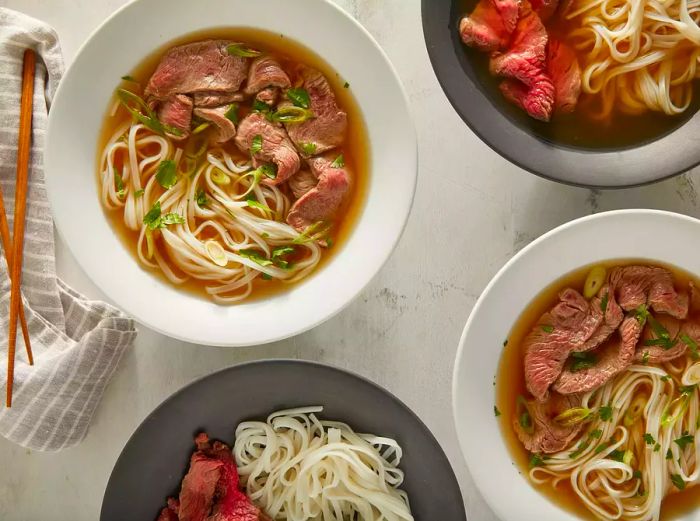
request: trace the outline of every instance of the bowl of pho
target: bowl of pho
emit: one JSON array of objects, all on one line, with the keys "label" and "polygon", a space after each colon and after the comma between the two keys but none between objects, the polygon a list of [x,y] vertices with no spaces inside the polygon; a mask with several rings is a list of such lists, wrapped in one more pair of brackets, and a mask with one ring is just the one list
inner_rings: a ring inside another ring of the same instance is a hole
[{"label": "bowl of pho", "polygon": [[[380,269],[399,239],[411,206],[417,173],[417,146],[404,92],[391,64],[371,36],[342,10],[324,0],[246,2],[211,0],[195,5],[181,0],[136,0],[114,13],[84,44],[60,84],[50,112],[45,162],[48,191],[57,228],[83,269],[108,297],[147,326],[176,338],[208,345],[245,345],[265,343],[291,336],[319,324],[348,304]],[[305,30],[309,19],[315,19],[318,30]],[[159,19],[159,31],[153,32],[152,19]]]},{"label": "bowl of pho", "polygon": [[[693,253],[693,240],[700,230],[699,220],[672,213],[648,210],[626,210],[597,214],[568,223],[542,236],[521,251],[499,271],[478,300],[468,320],[459,345],[453,377],[453,412],[462,452],[477,485],[492,509],[505,521],[525,519],[556,520],[594,519],[632,521],[694,518],[700,472],[700,262]],[[502,501],[503,490],[509,490],[509,502]]]},{"label": "bowl of pho", "polygon": [[661,4],[648,0],[615,0],[606,3],[589,0],[423,0],[423,28],[433,68],[449,100],[470,128],[495,151],[524,169],[550,179],[574,185],[608,188],[646,184],[683,172],[700,163],[700,155],[693,138],[700,129],[700,119],[695,116],[700,105],[697,59],[700,54],[700,12],[692,2],[676,0]]}]

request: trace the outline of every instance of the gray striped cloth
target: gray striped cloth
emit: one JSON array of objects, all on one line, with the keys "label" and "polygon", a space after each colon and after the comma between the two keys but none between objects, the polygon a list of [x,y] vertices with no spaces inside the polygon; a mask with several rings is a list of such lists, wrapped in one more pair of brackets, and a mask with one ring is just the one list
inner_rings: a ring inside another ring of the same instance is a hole
[{"label": "gray striped cloth", "polygon": [[23,271],[23,294],[35,365],[29,366],[19,326],[13,403],[10,409],[4,407],[4,391],[7,380],[7,338],[10,285],[4,254],[0,263],[0,383],[1,389],[0,434],[11,441],[35,450],[56,451],[76,445],[83,439],[104,391],[126,349],[133,343],[136,333],[133,321],[118,310],[102,302],[92,301],[70,289],[56,276],[53,227],[44,181],[42,152],[49,106],[62,72],[63,64],[56,33],[45,24],[15,11],[0,7],[0,179],[11,228],[14,205],[17,143],[23,51],[32,47],[38,54],[34,96],[33,137],[29,185]]}]

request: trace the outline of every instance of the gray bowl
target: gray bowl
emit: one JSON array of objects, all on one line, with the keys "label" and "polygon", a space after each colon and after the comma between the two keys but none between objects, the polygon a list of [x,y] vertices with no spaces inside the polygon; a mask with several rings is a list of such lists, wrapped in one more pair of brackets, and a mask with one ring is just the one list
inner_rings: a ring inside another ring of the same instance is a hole
[{"label": "gray bowl", "polygon": [[663,134],[625,148],[589,149],[563,142],[547,134],[546,123],[534,121],[521,111],[503,101],[500,93],[484,72],[485,61],[478,51],[466,49],[459,37],[457,28],[460,18],[476,6],[476,0],[422,0],[422,23],[427,49],[436,75],[443,89],[454,108],[471,129],[488,145],[505,158],[522,168],[545,178],[573,185],[600,188],[621,188],[651,183],[686,171],[700,163],[700,117],[697,113],[697,103],[665,129]]},{"label": "gray bowl", "polygon": [[170,397],[145,419],[129,440],[118,459],[109,480],[102,504],[100,521],[148,520],[156,518],[168,496],[176,495],[193,450],[193,437],[203,429],[213,438],[232,443],[235,428],[240,421],[251,419],[265,419],[269,413],[282,408],[309,405],[324,405],[323,417],[345,421],[359,432],[370,432],[396,439],[405,452],[400,466],[406,473],[403,489],[408,493],[414,518],[418,521],[467,521],[459,487],[449,462],[435,439],[419,418],[394,396],[370,381],[348,372],[321,364],[289,360],[277,360],[248,363],[231,367],[197,380]]}]

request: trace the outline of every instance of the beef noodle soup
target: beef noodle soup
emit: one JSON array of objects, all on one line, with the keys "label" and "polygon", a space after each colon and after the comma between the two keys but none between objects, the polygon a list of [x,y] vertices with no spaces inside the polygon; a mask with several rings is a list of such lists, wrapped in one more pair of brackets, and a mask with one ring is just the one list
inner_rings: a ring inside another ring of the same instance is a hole
[{"label": "beef noodle soup", "polygon": [[486,89],[500,91],[500,97],[536,121],[532,126],[545,138],[585,147],[618,147],[637,144],[660,136],[678,126],[697,110],[697,61],[700,54],[700,10],[694,1],[672,0],[661,3],[649,0],[481,0],[464,6],[465,15],[459,22],[459,32],[463,42],[481,56],[475,66]]},{"label": "beef noodle soup", "polygon": [[368,145],[364,125],[348,83],[313,53],[283,36],[255,30],[222,30],[189,36],[166,46],[121,80],[105,120],[98,156],[99,197],[115,229],[143,267],[161,275],[169,282],[198,292],[220,304],[232,303],[278,291],[311,275],[337,250],[350,231],[362,204],[366,182]]},{"label": "beef noodle soup", "polygon": [[696,439],[700,423],[700,296],[694,279],[680,270],[637,262],[613,262],[580,270],[553,284],[531,303],[514,327],[505,345],[496,381],[497,401],[495,409],[515,461],[532,485],[559,504],[586,519],[651,521],[670,518],[700,502],[695,486],[700,480],[700,440]]}]

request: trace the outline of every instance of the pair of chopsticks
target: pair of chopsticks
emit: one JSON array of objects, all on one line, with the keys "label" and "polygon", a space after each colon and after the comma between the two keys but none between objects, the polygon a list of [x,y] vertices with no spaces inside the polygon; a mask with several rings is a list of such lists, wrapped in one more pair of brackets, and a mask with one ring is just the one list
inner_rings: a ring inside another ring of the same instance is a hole
[{"label": "pair of chopsticks", "polygon": [[6,406],[11,408],[13,386],[17,328],[18,319],[21,324],[23,337],[27,353],[29,364],[33,366],[33,358],[28,330],[21,299],[21,278],[22,268],[29,164],[31,143],[34,81],[36,56],[33,50],[27,49],[24,54],[18,142],[17,157],[17,176],[16,180],[13,236],[10,240],[9,227],[0,185],[0,238],[11,279],[8,342],[7,385]]}]

